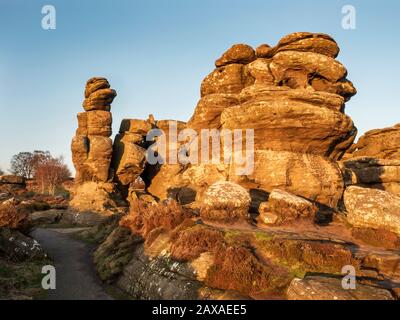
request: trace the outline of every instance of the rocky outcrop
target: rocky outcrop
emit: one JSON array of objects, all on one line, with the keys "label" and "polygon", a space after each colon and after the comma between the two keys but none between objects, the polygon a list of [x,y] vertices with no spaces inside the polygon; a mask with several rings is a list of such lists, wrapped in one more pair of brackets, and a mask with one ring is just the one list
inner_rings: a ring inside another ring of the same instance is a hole
[{"label": "rocky outcrop", "polygon": [[261,203],[259,210],[259,221],[268,225],[276,225],[288,223],[297,220],[307,220],[314,221],[318,210],[315,204],[305,199],[281,190],[273,190],[269,196],[268,202]]},{"label": "rocky outcrop", "polygon": [[88,80],[86,84],[83,106],[86,112],[78,114],[78,128],[72,142],[71,146],[73,161],[76,170],[75,181],[75,187],[71,189],[72,199],[69,205],[78,211],[85,211],[90,210],[107,213],[115,212],[118,205],[116,202],[118,196],[111,198],[110,194],[118,195],[118,191],[111,181],[114,174],[110,167],[113,153],[113,145],[110,137],[112,133],[111,124],[112,126],[111,104],[116,95],[115,90],[111,89],[107,79],[99,77],[95,77]]},{"label": "rocky outcrop", "polygon": [[240,95],[243,102],[239,105],[224,109],[221,115],[221,124],[223,129],[254,129],[254,146],[256,150],[292,151],[319,155],[336,159],[350,146],[354,139],[356,132],[352,120],[340,111],[344,102],[340,96],[324,92],[310,91],[303,89],[291,89],[287,87],[262,86],[258,85],[244,89]]},{"label": "rocky outcrop", "polygon": [[0,228],[5,227],[12,229],[19,229],[19,230],[27,228],[29,224],[28,213],[26,206],[20,204],[19,200],[12,198],[0,203]]},{"label": "rocky outcrop", "polygon": [[122,185],[128,185],[136,180],[141,174],[144,171],[146,158],[146,140],[145,138],[148,132],[152,129],[152,125],[149,121],[134,119],[124,119],[121,124],[119,133],[115,138],[113,148],[113,158],[112,163],[115,173],[115,180]]},{"label": "rocky outcrop", "polygon": [[[85,92],[84,112],[78,115],[79,127],[72,144],[74,161],[77,171],[76,185],[72,192],[71,206],[81,211],[71,221],[83,216],[82,210],[112,214],[117,211],[125,213],[99,233],[102,242],[95,252],[96,267],[103,280],[114,284],[136,299],[199,299],[231,297],[260,299],[393,299],[392,293],[400,286],[400,257],[397,251],[400,241],[399,199],[393,194],[398,192],[399,175],[395,142],[397,127],[367,133],[357,144],[353,144],[357,131],[350,117],[345,114],[345,104],[357,91],[347,77],[347,70],[336,58],[339,52],[338,44],[329,35],[301,32],[284,36],[274,48],[264,43],[256,49],[244,44],[233,45],[215,63],[216,68],[203,81],[200,89],[201,97],[189,122],[148,119],[124,119],[112,146],[109,138],[111,131],[110,105],[116,94],[105,78],[94,78],[88,81]],[[191,148],[202,141],[191,139],[189,132],[201,138],[202,129],[215,129],[221,153],[212,161],[206,161]],[[357,292],[344,290],[339,279],[343,266],[354,266],[357,276]],[[239,150],[230,150],[228,133],[243,133],[239,143],[247,146],[245,164],[236,162]],[[159,129],[163,135],[145,139],[151,129]],[[37,214],[35,218],[41,221],[58,217]],[[88,216],[87,220],[105,225],[107,221]],[[151,153],[160,160],[157,164],[146,161]],[[122,209],[121,194],[130,204]],[[178,151],[187,161],[176,161]],[[182,139],[175,139],[186,129]],[[257,226],[254,218],[259,213]],[[197,156],[193,163],[187,160]]]},{"label": "rocky outcrop", "polygon": [[336,58],[339,53],[339,48],[335,40],[328,35],[320,33],[300,32],[295,32],[284,37],[279,41],[276,47],[272,48],[268,45],[264,44],[259,46],[256,51],[257,58],[270,58],[276,53],[282,51],[297,51],[312,52],[321,54],[325,55],[329,57]]},{"label": "rocky outcrop", "polygon": [[5,196],[10,195],[17,195],[22,193],[26,190],[26,186],[25,179],[22,177],[14,175],[2,175],[4,176],[0,176],[0,193],[3,193]]},{"label": "rocky outcrop", "polygon": [[355,157],[342,162],[342,169],[345,179],[345,184],[349,186],[354,185],[382,190],[393,193],[400,196],[400,159],[382,159],[363,156],[364,157]]},{"label": "rocky outcrop", "polygon": [[343,194],[344,187],[343,178],[339,168],[336,163],[321,156],[316,155],[286,151],[256,150],[254,154],[254,169],[252,173],[246,176],[238,176],[234,174],[235,170],[235,163],[230,168],[229,180],[237,183],[251,190],[263,190],[269,193],[275,189],[279,189],[290,192],[295,195],[300,196],[332,208],[336,207]]},{"label": "rocky outcrop", "polygon": [[400,197],[384,191],[353,186],[352,187],[347,188],[344,194],[344,203],[347,213],[347,218],[350,223],[356,227],[375,228],[382,228],[400,235]]},{"label": "rocky outcrop", "polygon": [[[235,45],[223,54],[216,62],[216,69],[203,80],[201,87],[201,99],[186,127],[198,131],[202,129],[246,130],[254,129],[254,170],[245,176],[237,175],[235,162],[222,165],[208,164],[208,172],[218,172],[218,179],[232,181],[248,189],[268,193],[277,188],[311,200],[328,207],[335,208],[342,196],[344,188],[342,175],[335,160],[340,159],[353,142],[357,131],[352,121],[344,112],[345,103],[356,91],[351,82],[346,79],[347,71],[343,65],[334,59],[339,51],[337,44],[331,37],[322,34],[296,33],[284,37],[273,49],[267,45],[260,46],[256,51],[244,44]],[[197,191],[196,201],[200,201],[204,189],[200,191],[197,184],[185,179],[186,172],[198,170],[199,165],[180,166],[176,165],[162,166],[152,180],[148,190],[162,199],[168,196],[168,190],[186,187]],[[169,185],[165,185],[159,190],[160,182],[167,180]],[[214,175],[209,174],[211,181]]]},{"label": "rocky outcrop", "polygon": [[381,159],[395,159],[400,160],[400,153],[399,149],[400,143],[400,123],[392,127],[381,129],[377,129],[369,131],[359,138],[358,142],[352,146],[348,151],[345,156],[346,159],[357,157],[367,157]]},{"label": "rocky outcrop", "polygon": [[5,256],[12,261],[20,262],[23,261],[37,259],[42,259],[46,256],[42,248],[37,241],[31,238],[26,236],[17,230],[11,229],[10,228],[0,227],[0,256]]},{"label": "rocky outcrop", "polygon": [[100,213],[109,214],[124,212],[126,205],[121,196],[120,193],[115,184],[111,183],[95,182],[84,182],[84,183],[76,185],[71,192],[71,199],[69,203],[70,207],[79,212],[92,211]]},{"label": "rocky outcrop", "polygon": [[205,219],[216,220],[228,222],[240,219],[247,220],[251,199],[248,191],[239,185],[225,181],[221,181],[215,183],[208,188],[203,198],[200,216]]}]

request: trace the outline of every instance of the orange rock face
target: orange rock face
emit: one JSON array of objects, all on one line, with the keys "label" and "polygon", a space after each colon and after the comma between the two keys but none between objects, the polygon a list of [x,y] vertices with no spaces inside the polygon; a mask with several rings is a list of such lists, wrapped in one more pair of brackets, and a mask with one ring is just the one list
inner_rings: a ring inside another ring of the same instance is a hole
[{"label": "orange rock face", "polygon": [[381,159],[395,159],[400,160],[400,123],[392,127],[381,129],[377,129],[369,131],[359,138],[358,142],[351,147],[348,151],[346,155],[346,159],[356,157],[367,157]]},{"label": "orange rock face", "polygon": [[18,206],[18,202],[14,199],[10,199],[0,204],[0,228],[4,227],[14,229],[20,229],[26,227],[28,220],[28,212],[22,206]]},{"label": "orange rock face", "polygon": [[89,181],[107,182],[109,178],[109,172],[112,154],[112,140],[108,138],[112,135],[111,124],[112,126],[112,116],[110,112],[110,105],[116,95],[115,90],[109,89],[110,85],[105,78],[96,77],[88,80],[86,85],[84,107],[86,112],[78,113],[78,128],[75,136],[72,141],[71,146],[73,157],[73,161],[76,171],[76,176],[75,180],[77,183]]},{"label": "orange rock face", "polygon": [[[351,118],[344,113],[345,103],[357,92],[352,83],[348,80],[346,67],[335,59],[340,51],[337,44],[329,35],[301,32],[285,36],[274,48],[267,45],[261,45],[254,51],[251,47],[241,44],[232,46],[216,62],[216,68],[201,83],[201,99],[186,126],[199,132],[201,129],[254,130],[254,170],[245,176],[235,174],[235,163],[227,164],[207,173],[219,171],[219,179],[228,180],[239,184],[250,190],[270,193],[275,187],[335,209],[343,194],[344,186],[342,174],[335,161],[341,158],[354,141],[357,131]],[[188,171],[197,172],[200,165],[193,164],[188,166],[164,165],[151,180],[149,191],[154,192],[162,198],[166,197],[169,189],[189,187],[199,192],[196,200],[200,200],[199,191],[205,193],[191,177],[186,179]],[[209,164],[210,168],[217,168],[214,164]],[[165,181],[162,190],[158,187]],[[215,182],[211,180],[207,187]],[[210,180],[214,177],[208,174]]]}]

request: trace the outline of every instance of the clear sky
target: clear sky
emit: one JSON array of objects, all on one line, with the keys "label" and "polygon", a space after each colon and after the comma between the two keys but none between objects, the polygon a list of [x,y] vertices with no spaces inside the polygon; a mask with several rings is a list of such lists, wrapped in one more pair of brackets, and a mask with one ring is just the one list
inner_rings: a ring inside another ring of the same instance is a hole
[{"label": "clear sky", "polygon": [[[12,155],[21,151],[48,150],[55,155],[64,155],[71,167],[70,142],[77,126],[76,114],[81,110],[85,81],[92,76],[106,76],[119,94],[112,106],[115,133],[122,118],[146,118],[150,112],[158,119],[188,120],[198,100],[201,80],[213,69],[215,59],[234,43],[246,43],[255,47],[262,43],[273,45],[284,35],[297,31],[323,32],[332,35],[340,45],[341,52],[338,58],[348,69],[350,79],[358,89],[358,94],[347,105],[347,110],[361,133],[370,129],[390,126],[400,121],[400,113],[398,108],[400,39],[400,1],[396,0],[301,0],[152,0],[148,1],[120,0],[0,0],[0,135],[1,141],[0,168],[6,169]],[[341,25],[342,15],[341,9],[348,3],[356,8],[356,30],[344,30]],[[53,5],[56,9],[56,30],[43,30],[41,26],[43,5]]]}]

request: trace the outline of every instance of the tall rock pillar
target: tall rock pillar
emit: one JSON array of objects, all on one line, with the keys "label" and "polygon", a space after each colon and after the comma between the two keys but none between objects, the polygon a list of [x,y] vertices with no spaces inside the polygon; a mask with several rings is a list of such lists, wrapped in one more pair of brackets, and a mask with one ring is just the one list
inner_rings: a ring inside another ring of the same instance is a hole
[{"label": "tall rock pillar", "polygon": [[85,112],[78,113],[78,128],[75,136],[72,141],[71,147],[74,166],[76,170],[75,181],[75,187],[72,193],[73,197],[70,203],[71,207],[80,211],[87,210],[99,212],[110,212],[110,208],[117,207],[116,203],[112,200],[111,195],[118,192],[112,182],[113,172],[110,168],[113,150],[111,137],[112,131],[112,123],[111,104],[116,96],[116,91],[110,88],[110,85],[106,78],[99,77],[95,77],[88,80],[85,89],[83,105]]}]

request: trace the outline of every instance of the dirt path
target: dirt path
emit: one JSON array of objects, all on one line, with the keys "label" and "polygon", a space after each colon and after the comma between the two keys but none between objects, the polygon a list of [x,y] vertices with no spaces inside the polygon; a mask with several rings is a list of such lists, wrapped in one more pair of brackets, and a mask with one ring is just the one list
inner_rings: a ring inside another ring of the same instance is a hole
[{"label": "dirt path", "polygon": [[83,242],[73,239],[69,234],[77,230],[49,229],[37,228],[31,234],[42,246],[49,256],[54,262],[54,266],[56,269],[56,290],[49,290],[47,299],[52,300],[113,300],[106,292],[96,274],[93,265],[91,252],[92,250],[91,246]]}]

